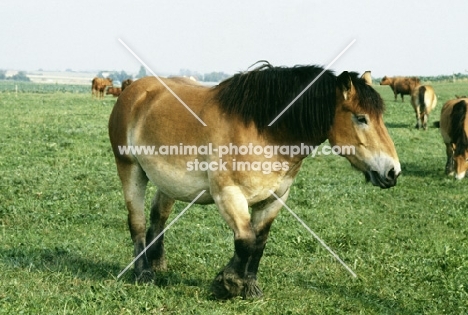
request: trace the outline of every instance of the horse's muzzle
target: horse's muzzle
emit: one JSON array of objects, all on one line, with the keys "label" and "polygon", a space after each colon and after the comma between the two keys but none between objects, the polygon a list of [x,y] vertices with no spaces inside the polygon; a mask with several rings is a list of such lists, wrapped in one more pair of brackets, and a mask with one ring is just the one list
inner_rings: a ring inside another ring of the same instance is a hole
[{"label": "horse's muzzle", "polygon": [[370,181],[374,186],[378,186],[383,189],[389,188],[395,186],[397,182],[397,179],[400,174],[400,172],[397,173],[394,168],[391,168],[387,173],[383,175],[376,171],[368,171],[364,172],[367,181]]}]

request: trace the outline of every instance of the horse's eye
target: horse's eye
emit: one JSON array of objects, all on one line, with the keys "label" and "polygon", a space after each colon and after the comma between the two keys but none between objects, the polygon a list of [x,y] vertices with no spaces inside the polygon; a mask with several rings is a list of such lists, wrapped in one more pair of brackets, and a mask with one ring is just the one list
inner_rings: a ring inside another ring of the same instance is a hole
[{"label": "horse's eye", "polygon": [[365,115],[355,115],[355,117],[356,121],[360,124],[366,124],[368,123],[367,119]]}]

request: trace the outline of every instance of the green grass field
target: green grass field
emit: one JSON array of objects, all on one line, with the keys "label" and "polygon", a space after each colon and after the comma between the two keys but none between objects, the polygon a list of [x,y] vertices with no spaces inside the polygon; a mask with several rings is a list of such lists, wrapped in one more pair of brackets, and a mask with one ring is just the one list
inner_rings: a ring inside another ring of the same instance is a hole
[{"label": "green grass field", "polygon": [[[433,83],[439,98],[438,106],[430,118],[430,128],[425,132],[414,129],[415,118],[407,95],[404,103],[394,101],[389,86],[376,86],[388,106],[384,118],[395,143],[403,169],[397,187],[383,190],[366,183],[363,175],[353,170],[343,157],[323,156],[307,159],[292,188],[288,204],[359,276],[355,280],[284,208],[274,223],[260,268],[259,280],[264,292],[264,299],[217,301],[210,297],[209,285],[216,274],[228,261],[233,251],[232,234],[213,206],[193,206],[165,235],[168,269],[154,284],[140,285],[133,282],[132,272],[117,280],[118,273],[131,262],[133,248],[126,222],[127,214],[107,135],[107,121],[115,99],[108,96],[103,100],[92,100],[90,90],[43,88],[39,94],[32,89],[16,94],[10,89],[3,89],[0,99],[0,314],[413,314],[468,314],[468,221],[467,180],[457,181],[444,175],[445,149],[438,129],[431,126],[437,120],[443,103],[457,94],[466,94],[468,83]],[[185,207],[185,203],[177,203],[170,220]],[[150,186],[147,198],[148,204],[156,188]]]}]

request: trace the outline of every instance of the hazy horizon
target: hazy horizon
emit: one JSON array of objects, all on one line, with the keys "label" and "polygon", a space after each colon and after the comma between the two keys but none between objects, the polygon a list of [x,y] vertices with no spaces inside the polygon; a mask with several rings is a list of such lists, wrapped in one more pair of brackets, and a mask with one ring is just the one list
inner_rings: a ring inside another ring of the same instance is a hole
[{"label": "hazy horizon", "polygon": [[183,68],[201,73],[220,72],[231,74],[246,70],[258,60],[267,60],[275,66],[289,66],[311,64],[326,66],[355,38],[355,43],[330,68],[339,74],[343,70],[362,72],[370,69],[373,77],[404,75],[433,76],[467,72],[466,57],[460,43],[464,37],[465,10],[468,4],[460,0],[447,2],[431,0],[420,3],[399,0],[388,3],[366,0],[351,3],[343,0],[330,2],[322,1],[293,1],[217,2],[212,0],[159,2],[139,1],[130,2],[118,0],[67,2],[51,0],[40,1],[25,0],[20,2],[8,0],[0,2],[0,19],[3,25],[0,29],[0,69],[28,71],[63,71],[70,69],[77,72],[124,71],[130,74],[137,73],[141,65],[117,39],[121,38],[157,75],[176,74]]}]

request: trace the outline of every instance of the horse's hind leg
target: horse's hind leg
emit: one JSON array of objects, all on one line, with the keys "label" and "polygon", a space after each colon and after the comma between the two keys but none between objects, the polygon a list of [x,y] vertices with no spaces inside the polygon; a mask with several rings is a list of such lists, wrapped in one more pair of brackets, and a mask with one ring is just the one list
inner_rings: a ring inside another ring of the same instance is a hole
[{"label": "horse's hind leg", "polygon": [[[126,205],[128,212],[128,223],[132,240],[134,244],[134,255],[135,257],[143,251],[146,246],[145,244],[146,224],[144,209],[146,187],[148,180],[144,172],[139,165],[118,161],[117,162],[117,168],[122,184]],[[138,281],[148,281],[152,279],[152,273],[146,255],[142,255],[134,264],[135,275]]]},{"label": "horse's hind leg", "polygon": [[[166,222],[174,204],[175,200],[166,195],[159,190],[158,189],[153,199],[151,207],[150,224],[146,237],[146,243],[149,244],[163,231]],[[163,233],[158,239],[147,251],[147,258],[154,271],[161,271],[166,269],[166,265],[163,240],[165,235]]]},{"label": "horse's hind leg", "polygon": [[422,118],[422,128],[425,130],[427,130],[427,125],[428,117],[427,113],[423,113]]},{"label": "horse's hind leg", "polygon": [[420,111],[419,106],[415,106],[414,109],[415,110],[416,122],[415,128],[420,129],[422,126],[422,116]]}]

